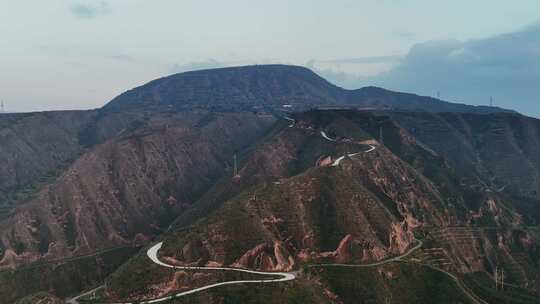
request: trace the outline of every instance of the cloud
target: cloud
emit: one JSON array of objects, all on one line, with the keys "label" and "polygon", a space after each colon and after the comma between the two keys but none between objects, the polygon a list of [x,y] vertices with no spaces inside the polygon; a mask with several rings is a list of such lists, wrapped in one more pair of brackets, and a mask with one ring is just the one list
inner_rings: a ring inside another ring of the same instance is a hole
[{"label": "cloud", "polygon": [[111,13],[111,9],[109,5],[105,2],[100,2],[91,4],[83,3],[79,3],[72,6],[70,8],[71,13],[77,17],[83,19],[92,19],[101,16],[107,15]]},{"label": "cloud", "polygon": [[171,65],[167,67],[167,72],[173,74],[186,72],[191,71],[211,69],[230,67],[263,64],[277,64],[275,63],[283,64],[283,62],[279,60],[275,59],[264,59],[254,60],[250,59],[236,60],[229,60],[223,61],[211,58],[201,61],[196,61],[179,64],[177,63]]},{"label": "cloud", "polygon": [[[481,105],[489,104],[491,95],[496,106],[515,109],[525,114],[540,117],[540,86],[538,82],[540,78],[540,22],[513,32],[476,40],[460,41],[456,40],[430,41],[414,45],[405,56],[387,71],[370,76],[355,75],[345,68],[356,60],[342,60],[342,69],[315,69],[315,71],[337,84],[350,88],[372,85],[379,86],[394,90],[411,92],[433,96],[440,92],[443,99],[451,101]],[[377,61],[378,57],[374,57],[373,62]],[[358,61],[371,61],[362,59]]]},{"label": "cloud", "polygon": [[329,60],[321,61],[324,62],[334,64],[352,64],[375,63],[394,63],[398,62],[403,58],[400,56],[374,56],[372,57],[363,57],[349,58]]},{"label": "cloud", "polygon": [[104,49],[100,47],[84,47],[80,45],[72,44],[66,44],[62,45],[43,45],[36,47],[39,51],[47,56],[59,57],[66,61],[73,62],[88,63],[88,59],[103,61],[103,59],[114,62],[125,63],[136,62],[135,58],[125,53],[119,52],[115,49]]},{"label": "cloud", "polygon": [[130,62],[134,61],[134,58],[126,54],[113,54],[111,55],[105,55],[104,57],[115,61],[126,62]]},{"label": "cloud", "polygon": [[476,104],[487,104],[492,95],[496,105],[516,109],[530,115],[540,116],[540,87],[537,82],[540,77],[540,22],[521,30],[484,39],[465,41],[433,41],[415,45],[400,65],[388,72],[378,75],[366,80],[374,84],[394,89],[433,95],[434,92],[441,91],[448,99]]},{"label": "cloud", "polygon": [[374,57],[362,57],[327,60],[311,60],[304,65],[312,70],[324,78],[333,83],[348,89],[357,89],[367,76],[376,74],[390,69],[401,62],[402,58],[401,56],[378,56]]},{"label": "cloud", "polygon": [[209,69],[226,67],[227,65],[226,63],[218,61],[214,59],[210,58],[210,59],[203,61],[195,62],[191,62],[183,64],[174,64],[169,68],[168,72],[171,73],[180,73],[189,71]]},{"label": "cloud", "polygon": [[328,68],[321,68],[316,65],[317,61],[311,60],[304,65],[305,66],[313,71],[330,82],[342,87],[347,88],[357,88],[362,78],[346,72]]}]

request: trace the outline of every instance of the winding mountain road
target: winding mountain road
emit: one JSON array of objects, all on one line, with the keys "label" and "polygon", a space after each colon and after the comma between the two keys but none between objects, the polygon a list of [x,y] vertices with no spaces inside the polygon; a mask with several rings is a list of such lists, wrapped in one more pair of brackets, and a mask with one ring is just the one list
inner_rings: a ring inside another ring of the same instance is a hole
[{"label": "winding mountain road", "polygon": [[291,122],[292,123],[288,126],[291,128],[295,126],[296,120],[292,118],[286,116],[283,118]]},{"label": "winding mountain road", "polygon": [[[340,165],[341,161],[345,159],[345,157],[353,157],[361,153],[368,153],[374,151],[376,148],[376,146],[369,144],[367,144],[370,148],[367,150],[366,151],[349,154],[348,154],[341,156],[334,161],[331,165],[331,166],[336,167]],[[338,142],[338,140],[332,138],[327,135],[325,131],[320,131],[321,136],[325,139],[332,142]]]},{"label": "winding mountain road", "polygon": [[[147,251],[147,256],[153,263],[166,268],[182,270],[202,270],[206,271],[210,270],[232,272],[236,272],[266,276],[277,277],[272,279],[226,281],[205,286],[154,299],[134,302],[120,302],[112,304],[145,304],[162,303],[177,298],[197,293],[203,291],[222,286],[245,284],[262,284],[284,282],[292,281],[296,279],[299,272],[264,272],[238,268],[222,267],[201,267],[179,266],[168,264],[160,260],[158,256],[158,251],[162,248],[163,242],[159,242],[151,247]],[[376,267],[390,263],[401,261],[423,246],[423,241],[416,239],[417,244],[402,255],[394,257],[381,261],[369,264],[318,264],[310,265],[307,267],[346,267],[363,268]],[[435,269],[445,273],[455,280],[462,291],[476,303],[484,304],[486,302],[480,301],[465,288],[461,283],[458,278],[447,272],[439,269]],[[330,166],[338,166],[345,157],[353,157],[361,153],[368,153],[375,150],[376,146],[368,144],[370,148],[365,151],[344,155],[336,159]],[[69,304],[80,304],[79,299],[95,292],[104,287],[102,286],[65,301]],[[324,131],[319,132],[323,138],[332,142],[338,142],[338,140],[330,138]],[[285,117],[286,120],[291,121],[290,127],[294,127],[296,122],[293,118]]]},{"label": "winding mountain road", "polygon": [[[258,283],[260,284],[292,281],[297,278],[297,272],[263,272],[237,268],[221,267],[201,267],[179,266],[172,265],[165,263],[158,258],[158,252],[161,248],[164,242],[159,242],[147,250],[147,255],[150,260],[156,264],[167,268],[183,270],[211,270],[237,272],[268,276],[275,276],[280,278],[271,279],[251,280],[240,280],[217,283],[190,290],[151,300],[136,302],[139,304],[145,304],[160,303],[184,296],[197,293],[202,291],[221,286]],[[398,261],[408,256],[418,249],[423,245],[422,241],[418,240],[418,244],[402,255],[379,262],[370,264],[358,265],[332,264],[321,264],[313,265],[310,267],[375,267]],[[116,304],[135,304],[132,302],[122,302],[120,303],[113,303]],[[79,296],[77,299],[92,292],[92,291]],[[78,304],[77,300],[68,303]]]},{"label": "winding mountain road", "polygon": [[79,300],[80,299],[84,297],[92,294],[105,287],[103,286],[101,286],[96,288],[81,294],[73,298],[69,299],[68,299],[64,302],[67,304],[78,304],[80,303]]},{"label": "winding mountain road", "polygon": [[[161,248],[164,242],[159,242],[147,250],[147,256],[152,262],[160,266],[173,269],[186,270],[209,270],[224,271],[237,272],[260,275],[279,277],[274,279],[246,280],[227,281],[213,284],[167,296],[149,300],[133,302],[117,302],[113,304],[145,304],[160,303],[184,296],[197,293],[202,291],[221,286],[243,284],[250,284],[257,283],[261,284],[268,283],[286,282],[296,279],[296,272],[263,272],[237,268],[221,267],[201,267],[179,266],[172,265],[162,262],[158,257],[158,252]],[[98,287],[98,288],[84,293],[74,298],[67,300],[66,303],[73,304],[80,304],[79,299],[85,296],[89,295],[103,287]]]},{"label": "winding mountain road", "polygon": [[147,255],[154,263],[164,267],[182,270],[213,270],[222,271],[237,272],[268,276],[274,276],[280,278],[272,279],[228,281],[209,285],[183,292],[182,292],[166,297],[139,303],[143,304],[146,303],[157,303],[191,294],[221,286],[241,284],[260,283],[271,283],[292,281],[292,280],[296,279],[296,272],[266,272],[256,271],[238,268],[220,267],[200,267],[178,266],[167,264],[158,259],[157,253],[161,248],[164,242],[160,242],[152,247],[147,251]]},{"label": "winding mountain road", "polygon": [[332,166],[337,167],[335,166],[339,166],[339,165],[343,159],[345,159],[346,156],[350,158],[351,157],[353,157],[361,153],[368,153],[375,150],[377,148],[374,146],[369,144],[370,148],[368,150],[361,152],[351,154],[347,154],[336,159],[331,165]]},{"label": "winding mountain road", "polygon": [[[210,270],[221,271],[238,272],[258,275],[279,277],[274,279],[248,280],[240,280],[217,283],[155,299],[143,301],[138,301],[139,304],[145,304],[160,303],[184,296],[197,293],[202,291],[221,286],[260,283],[258,284],[285,282],[295,280],[297,276],[297,272],[263,272],[237,268],[221,267],[201,267],[179,266],[172,265],[165,263],[158,258],[158,253],[164,242],[160,242],[148,249],[147,254],[148,258],[154,263],[166,268],[184,270]],[[363,265],[354,265],[361,267],[374,267],[399,260],[407,256],[423,245],[420,241],[419,244],[410,250],[405,254],[401,256],[392,258],[388,260],[376,263]],[[339,166],[340,162],[347,157],[352,157],[362,153],[368,153],[376,149],[372,144],[369,149],[365,151],[345,155],[340,157],[333,162],[331,166]],[[84,293],[67,301],[66,303],[73,304],[80,304],[78,300],[85,296],[89,295],[103,287],[99,287],[95,289]],[[337,142],[337,140],[330,138],[324,131],[320,131],[323,138],[332,142]],[[285,116],[286,120],[291,121],[290,127],[294,127],[296,120]],[[320,267],[329,266],[339,266],[339,264],[332,264],[322,265],[321,263]],[[113,304],[133,304],[133,302],[121,302]]]},{"label": "winding mountain road", "polygon": [[329,141],[334,142],[338,141],[336,140],[331,138],[324,132],[326,131],[321,131],[320,133],[322,137]]},{"label": "winding mountain road", "polygon": [[309,267],[338,267],[361,268],[365,268],[381,266],[390,263],[401,261],[405,258],[409,256],[417,250],[423,246],[423,242],[416,238],[417,244],[413,247],[408,250],[408,251],[401,255],[377,262],[369,264],[340,264],[336,263],[330,264],[321,264],[309,265]]},{"label": "winding mountain road", "polygon": [[446,275],[452,279],[463,293],[473,301],[473,303],[478,304],[490,304],[477,296],[464,285],[458,277],[451,273],[447,271],[428,264],[421,264],[435,271],[437,271]]}]

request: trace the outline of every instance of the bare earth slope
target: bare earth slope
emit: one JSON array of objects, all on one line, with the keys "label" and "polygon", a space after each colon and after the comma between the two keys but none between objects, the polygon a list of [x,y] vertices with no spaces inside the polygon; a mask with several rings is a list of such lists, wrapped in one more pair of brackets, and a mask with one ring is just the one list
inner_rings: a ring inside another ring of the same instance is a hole
[{"label": "bare earth slope", "polygon": [[21,114],[6,114],[0,115],[0,207],[4,209],[4,213],[8,213],[11,205],[15,204],[18,197],[22,197],[26,193],[33,191],[37,186],[37,182],[57,173],[61,168],[76,159],[82,151],[78,138],[78,133],[92,118],[96,113],[92,111],[64,111],[60,112],[49,112]]},{"label": "bare earth slope", "polygon": [[[267,65],[189,72],[158,79],[120,95],[100,110],[0,115],[0,265],[3,281],[12,281],[11,267],[94,253],[106,248],[144,244],[171,228],[164,236],[163,259],[182,265],[224,265],[266,270],[301,271],[305,274],[290,290],[280,285],[274,289],[257,288],[273,294],[285,293],[294,303],[304,295],[315,302],[352,303],[358,297],[384,304],[390,289],[407,296],[395,301],[412,302],[430,299],[436,292],[419,291],[417,295],[398,290],[419,284],[401,278],[412,273],[427,279],[447,270],[493,302],[512,303],[513,296],[492,291],[494,267],[505,268],[507,282],[520,288],[520,295],[540,286],[540,236],[534,225],[540,221],[539,170],[539,121],[501,109],[454,104],[431,98],[370,87],[348,91],[330,84],[306,68],[280,65]],[[115,300],[147,298],[224,278],[209,274],[189,274],[152,269],[142,253],[109,278],[106,294]],[[358,286],[350,294],[337,273],[325,270],[309,271],[304,266],[316,263],[367,263],[398,255],[417,245],[414,236],[424,239],[422,250],[408,262],[416,263],[408,268],[393,264],[379,270],[376,280],[362,272],[362,282],[379,290],[377,296]],[[202,295],[202,302],[217,303],[237,298],[239,291],[233,288],[230,298],[218,291]],[[314,111],[291,113],[317,107],[387,110],[375,114],[365,111]],[[446,275],[447,281],[433,290],[456,291],[458,298],[447,297],[451,304],[463,295]],[[49,289],[18,272],[23,281],[11,284],[32,284],[34,291]],[[2,293],[10,296],[6,303],[24,295],[5,284]],[[85,281],[76,271],[63,273],[61,280]],[[238,155],[239,173],[233,178],[233,153]],[[101,278],[103,274],[87,273],[87,277]]]},{"label": "bare earth slope", "polygon": [[[175,231],[166,234],[161,254],[163,259],[179,265],[219,265],[262,270],[285,271],[300,269],[307,264],[328,263],[361,264],[380,260],[404,253],[415,244],[414,233],[422,231],[428,237],[427,251],[419,257],[421,262],[433,266],[429,257],[432,247],[444,248],[446,264],[436,266],[457,273],[491,272],[491,265],[503,260],[503,255],[520,241],[510,237],[513,233],[510,227],[522,225],[521,218],[516,211],[505,206],[504,198],[477,187],[459,187],[460,177],[437,154],[419,144],[404,130],[386,118],[354,111],[328,112],[315,111],[293,116],[296,122],[289,126],[283,124],[248,156],[242,165],[239,175],[214,186],[212,197],[228,197],[224,203],[221,199],[203,199],[190,208],[198,208],[199,203],[206,203],[207,213],[198,219],[185,220],[189,227],[177,221]],[[174,290],[181,290],[201,283],[182,271],[167,275],[161,274],[161,268],[149,267],[146,258],[136,258],[120,269],[107,284],[107,294],[114,300],[156,298]],[[475,227],[480,225],[500,227],[500,244],[494,244],[491,236],[477,237],[487,247],[476,247],[475,243],[459,243],[436,238],[440,230],[433,227]],[[369,134],[382,128],[389,149],[373,139]],[[326,293],[332,303],[351,303],[344,294],[335,298]],[[340,285],[333,280],[322,285],[329,293]],[[351,155],[335,166],[331,166],[343,154]],[[517,229],[523,238],[530,238],[532,234]],[[538,249],[538,243],[532,240],[527,246]],[[377,148],[369,153],[355,153],[369,150],[369,144]],[[533,251],[524,252],[534,259]],[[484,260],[478,260],[479,256],[485,256]]]},{"label": "bare earth slope", "polygon": [[0,265],[4,267],[45,258],[56,258],[91,252],[101,248],[130,243],[138,239],[142,241],[167,228],[167,224],[179,214],[211,185],[212,181],[219,177],[231,162],[234,151],[239,150],[258,138],[272,121],[271,117],[261,117],[251,114],[216,114],[209,118],[204,114],[193,114],[192,120],[196,124],[189,127],[183,119],[176,126],[173,120],[162,121],[157,117],[130,135],[108,141],[89,150],[64,172],[57,181],[41,190],[34,199],[18,207],[14,215],[0,222],[0,235],[2,254]]},{"label": "bare earth slope", "polygon": [[495,192],[500,192],[513,197],[512,201],[529,222],[536,223],[540,222],[540,121],[536,119],[514,114],[501,114],[483,115],[452,113],[417,113],[395,112],[390,114],[399,124],[405,128],[420,141],[439,153],[452,162],[452,165],[466,175],[479,177],[485,185]]}]

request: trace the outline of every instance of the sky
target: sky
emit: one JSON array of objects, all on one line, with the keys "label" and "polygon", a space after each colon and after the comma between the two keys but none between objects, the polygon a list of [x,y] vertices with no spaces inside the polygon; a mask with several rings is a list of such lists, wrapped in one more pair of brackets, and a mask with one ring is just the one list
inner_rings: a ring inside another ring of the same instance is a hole
[{"label": "sky", "polygon": [[124,91],[164,75],[195,69],[252,64],[279,63],[304,65],[340,86],[354,88],[370,85],[434,96],[438,92],[443,99],[474,104],[488,104],[491,95],[496,105],[516,109],[526,114],[540,117],[540,92],[537,84],[540,74],[540,3],[536,0],[509,1],[505,0],[461,0],[445,1],[423,0],[356,0],[352,1],[298,0],[231,0],[227,1],[189,0],[46,0],[0,0],[0,99],[4,101],[8,111],[26,111],[98,108]]}]

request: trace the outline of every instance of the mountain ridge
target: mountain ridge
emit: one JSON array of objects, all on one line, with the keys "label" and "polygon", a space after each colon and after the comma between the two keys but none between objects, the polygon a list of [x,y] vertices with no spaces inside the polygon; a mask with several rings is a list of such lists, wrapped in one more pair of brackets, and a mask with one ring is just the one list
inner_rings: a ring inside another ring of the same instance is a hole
[{"label": "mountain ridge", "polygon": [[122,93],[103,107],[104,111],[115,111],[140,107],[151,108],[160,106],[182,108],[187,106],[214,107],[229,109],[256,109],[265,108],[280,109],[285,105],[294,110],[306,110],[310,108],[323,106],[356,107],[383,109],[421,110],[425,111],[442,112],[450,111],[479,113],[508,112],[512,111],[495,107],[475,106],[448,102],[433,98],[406,93],[395,92],[377,87],[369,86],[354,90],[349,90],[336,86],[306,67],[276,64],[232,67],[192,71],[175,74],[157,79]]}]

